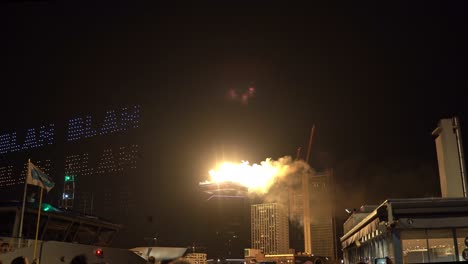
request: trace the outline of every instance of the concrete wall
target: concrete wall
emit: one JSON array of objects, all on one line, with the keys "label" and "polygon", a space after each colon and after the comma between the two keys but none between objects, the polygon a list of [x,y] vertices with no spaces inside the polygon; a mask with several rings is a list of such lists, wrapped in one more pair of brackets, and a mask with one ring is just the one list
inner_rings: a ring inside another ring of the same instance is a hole
[{"label": "concrete wall", "polygon": [[457,138],[455,133],[452,119],[442,119],[439,123],[439,127],[433,132],[438,136],[435,140],[437,153],[439,172],[442,197],[464,197],[463,188],[462,176],[461,172]]}]

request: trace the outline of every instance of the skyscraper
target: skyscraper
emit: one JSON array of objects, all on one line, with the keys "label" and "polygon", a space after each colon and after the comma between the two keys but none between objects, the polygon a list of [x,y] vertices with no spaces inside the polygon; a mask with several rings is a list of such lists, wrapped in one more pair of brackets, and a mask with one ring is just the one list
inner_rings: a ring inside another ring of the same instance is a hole
[{"label": "skyscraper", "polygon": [[238,184],[229,182],[223,183],[202,183],[198,186],[208,195],[207,200],[204,204],[209,216],[206,220],[210,228],[208,232],[206,243],[208,258],[213,259],[239,259],[243,257],[245,247],[248,243],[249,211],[249,200],[246,196],[247,188]]},{"label": "skyscraper", "polygon": [[262,250],[264,254],[284,254],[289,252],[289,231],[287,210],[282,204],[276,203],[269,203],[267,204],[257,204],[251,206],[251,232],[252,248]]},{"label": "skyscraper", "polygon": [[315,255],[336,258],[336,238],[335,236],[336,232],[334,215],[333,196],[332,171],[327,171],[322,173],[318,173],[310,178],[310,205],[311,225],[310,232],[311,230],[312,253]]},{"label": "skyscraper", "polygon": [[[317,173],[308,178],[310,217],[310,225],[311,253],[315,255],[336,258],[336,232],[334,214],[334,206],[332,170],[322,172]],[[294,191],[299,188],[296,187],[289,190],[288,199],[290,226],[290,239],[291,247],[298,251],[304,250],[303,220],[302,222],[304,212],[303,207],[303,192]]]}]

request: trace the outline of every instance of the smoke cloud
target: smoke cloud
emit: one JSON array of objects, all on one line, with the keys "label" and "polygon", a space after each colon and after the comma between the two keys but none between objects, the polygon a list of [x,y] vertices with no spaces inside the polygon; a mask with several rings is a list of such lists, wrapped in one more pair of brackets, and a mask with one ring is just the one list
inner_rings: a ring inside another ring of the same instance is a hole
[{"label": "smoke cloud", "polygon": [[296,177],[304,173],[311,174],[312,171],[309,165],[303,161],[299,160],[293,160],[289,155],[275,160],[269,158],[257,164],[251,164],[247,161],[243,161],[240,163],[225,162],[215,169],[210,170],[209,175],[210,173],[211,178],[208,182],[216,183],[217,182],[235,182],[247,187],[250,194],[254,194],[263,195],[268,194],[268,196],[274,195],[271,190],[280,187],[291,187],[296,188],[300,183],[300,177]]},{"label": "smoke cloud", "polygon": [[288,213],[291,220],[295,220],[299,223],[303,222],[301,212],[291,213],[290,203],[302,204],[302,179],[303,175],[311,176],[315,175],[315,171],[303,160],[294,160],[289,156],[285,156],[275,160],[269,158],[257,164],[251,164],[246,161],[239,163],[223,163],[217,168],[210,171],[211,178],[209,182],[236,182],[248,188],[248,195],[251,200],[260,200],[264,203],[279,203],[283,204],[289,208]]}]

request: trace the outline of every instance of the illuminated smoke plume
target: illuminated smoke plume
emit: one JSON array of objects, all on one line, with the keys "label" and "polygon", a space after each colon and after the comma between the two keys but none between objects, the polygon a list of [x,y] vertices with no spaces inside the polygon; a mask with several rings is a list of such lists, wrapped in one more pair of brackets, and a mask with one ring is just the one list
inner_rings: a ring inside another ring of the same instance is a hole
[{"label": "illuminated smoke plume", "polygon": [[300,183],[301,177],[296,177],[306,173],[311,173],[311,169],[308,164],[300,160],[293,160],[289,155],[275,160],[269,158],[259,164],[251,164],[247,161],[243,161],[239,163],[224,162],[216,168],[209,171],[210,179],[207,183],[211,183],[232,182],[240,184],[248,188],[249,193],[253,194],[266,195],[271,201],[274,194],[272,191],[276,192],[276,189],[285,187],[289,187],[295,189],[300,187]]},{"label": "illuminated smoke plume", "polygon": [[[287,206],[295,204],[289,211],[288,216],[298,227],[302,226],[303,219],[302,208],[303,201],[302,195],[303,191],[302,186],[302,177],[305,173],[309,177],[314,175],[315,171],[305,162],[301,160],[294,160],[288,155],[277,160],[273,160],[269,158],[259,164],[251,164],[245,160],[239,163],[224,162],[216,168],[209,171],[211,179],[201,184],[233,182],[248,188],[248,197],[253,198],[259,197],[266,203],[281,203]],[[315,205],[314,210],[315,214],[311,213],[311,224],[315,221],[316,214],[322,210],[324,205]]]}]

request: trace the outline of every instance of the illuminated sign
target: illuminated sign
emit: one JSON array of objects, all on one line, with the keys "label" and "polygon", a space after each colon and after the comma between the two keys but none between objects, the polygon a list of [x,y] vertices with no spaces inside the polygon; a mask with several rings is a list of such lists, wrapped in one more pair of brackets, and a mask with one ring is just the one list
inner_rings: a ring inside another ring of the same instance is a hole
[{"label": "illuminated sign", "polygon": [[[132,107],[127,107],[120,109],[107,111],[103,121],[100,125],[93,124],[93,120],[92,116],[78,117],[68,120],[67,135],[66,137],[68,141],[74,141],[99,135],[106,135],[120,132],[139,127],[140,111],[140,106],[136,105]],[[16,132],[0,134],[0,154],[3,154],[38,148],[54,144],[55,138],[55,133],[54,124],[52,123],[36,128],[31,128],[27,129],[25,137],[23,141],[19,141]]]},{"label": "illuminated sign", "polygon": [[50,124],[46,126],[42,126],[38,128],[31,128],[27,129],[26,134],[24,141],[21,145],[17,140],[17,136],[16,132],[8,133],[0,135],[0,154],[5,154],[9,152],[14,152],[36,148],[41,147],[48,145],[52,145],[54,140],[54,124]]},{"label": "illuminated sign", "polygon": [[101,126],[96,129],[93,125],[93,119],[91,116],[81,117],[74,118],[69,120],[68,125],[68,130],[67,137],[68,141],[73,141],[85,138],[89,138],[98,135],[105,135],[119,132],[134,128],[138,128],[139,124],[139,120],[140,106],[134,106],[130,108],[124,108],[119,110],[115,110],[107,111],[105,117]]},{"label": "illuminated sign", "polygon": [[[50,176],[63,178],[64,182],[75,181],[77,176],[91,176],[97,173],[102,174],[136,168],[136,162],[139,150],[138,145],[127,142],[122,144],[108,143],[104,145],[94,141],[98,144],[89,145],[92,151],[86,147],[84,152],[81,144],[75,144],[82,140],[102,136],[109,136],[115,134],[122,134],[139,127],[140,123],[140,105],[133,106],[113,109],[102,114],[103,118],[99,118],[89,115],[78,116],[62,121],[61,125],[57,126],[53,123],[28,128],[22,131],[12,131],[5,133],[0,133],[0,154],[19,153],[12,159],[2,159],[8,163],[0,164],[0,187],[7,187],[24,183],[27,167],[27,159],[35,157],[34,163],[39,165],[46,173],[51,173],[51,168],[55,168]],[[49,152],[64,158],[64,167],[56,165],[47,156]],[[61,142],[67,151],[62,154],[57,154],[55,146]],[[52,147],[43,152],[38,152],[37,158],[35,151],[45,147]],[[23,161],[21,155],[26,156]],[[22,170],[20,164],[24,164]],[[70,153],[70,149],[75,151]]]}]

